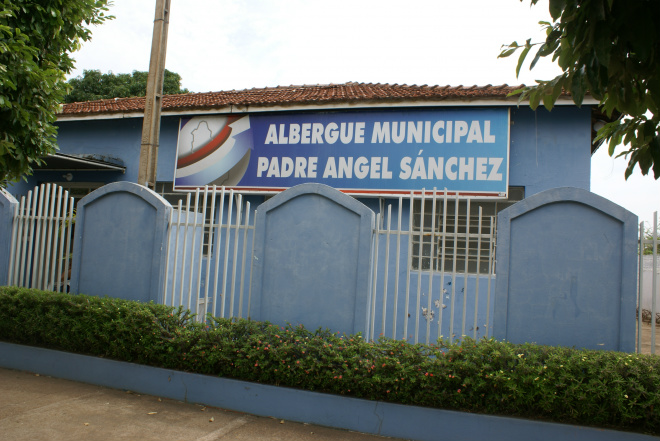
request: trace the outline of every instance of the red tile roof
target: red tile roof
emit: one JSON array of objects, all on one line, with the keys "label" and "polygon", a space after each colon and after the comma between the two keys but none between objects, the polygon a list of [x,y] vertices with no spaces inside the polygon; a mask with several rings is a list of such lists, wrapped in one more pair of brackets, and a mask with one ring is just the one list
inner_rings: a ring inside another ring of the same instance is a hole
[{"label": "red tile roof", "polygon": [[[509,93],[521,87],[504,85],[496,86],[489,85],[480,87],[411,85],[359,83],[350,82],[343,84],[288,86],[282,86],[266,88],[172,95],[163,96],[163,111],[177,111],[206,110],[231,106],[260,106],[258,107],[346,103],[346,104],[413,101],[434,101],[445,100],[460,101],[506,99]],[[64,104],[60,115],[95,115],[144,111],[145,97],[123,98]],[[516,96],[507,100],[517,101]]]}]

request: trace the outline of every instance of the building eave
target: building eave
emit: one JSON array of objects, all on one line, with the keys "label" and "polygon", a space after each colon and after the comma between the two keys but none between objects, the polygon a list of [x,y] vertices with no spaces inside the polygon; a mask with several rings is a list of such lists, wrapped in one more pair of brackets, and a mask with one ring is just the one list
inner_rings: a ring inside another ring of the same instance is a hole
[{"label": "building eave", "polygon": [[[176,107],[162,110],[161,116],[171,117],[210,114],[237,114],[275,112],[299,112],[337,110],[357,110],[387,108],[454,107],[488,107],[495,106],[514,107],[529,106],[528,100],[520,102],[514,97],[512,98],[479,99],[469,100],[462,99],[420,100],[367,100],[361,101],[300,103],[272,105],[249,105],[236,104],[216,106],[196,106]],[[143,111],[58,114],[57,122],[89,120],[125,119],[130,118],[142,118],[144,115]],[[554,105],[561,106],[574,106],[573,101],[568,97],[560,97]],[[600,104],[597,100],[587,97],[582,104],[586,106],[594,106]]]}]

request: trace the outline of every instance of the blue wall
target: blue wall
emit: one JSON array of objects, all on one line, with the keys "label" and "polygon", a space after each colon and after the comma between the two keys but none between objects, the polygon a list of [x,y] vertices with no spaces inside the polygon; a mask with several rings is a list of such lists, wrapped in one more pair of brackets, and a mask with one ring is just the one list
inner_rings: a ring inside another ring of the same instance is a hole
[{"label": "blue wall", "polygon": [[252,318],[262,321],[270,321],[283,326],[287,322],[304,324],[309,329],[325,328],[350,334],[361,332],[366,335],[369,321],[369,293],[374,221],[374,213],[354,199],[325,185],[308,183],[296,186],[274,197],[262,205],[257,214],[255,241]]},{"label": "blue wall", "polygon": [[[566,186],[590,189],[591,107],[557,106],[550,112],[540,108],[535,112],[524,106],[511,108],[510,177],[509,186],[525,186],[527,196],[552,188]],[[119,118],[115,119],[95,119],[76,121],[59,121],[58,144],[62,153],[81,154],[93,154],[111,156],[122,160],[126,166],[126,173],[112,172],[74,172],[74,182],[111,182],[124,180],[132,182],[137,181],[141,136],[142,118]],[[179,116],[166,116],[162,118],[158,162],[158,181],[169,182],[173,181],[179,120]],[[15,195],[22,195],[39,182],[62,182],[62,172],[36,172],[35,176],[28,178],[28,184],[17,184],[10,192]]]},{"label": "blue wall", "polygon": [[[526,197],[556,187],[569,186],[588,190],[590,185],[591,111],[590,107],[557,106],[551,113],[542,108],[535,112],[527,107],[511,107],[509,186],[524,186]],[[416,329],[415,316],[426,306],[431,295],[431,309],[435,314],[429,329],[431,342],[441,335],[448,337],[450,333],[451,302],[447,297],[440,299],[442,291],[455,292],[453,334],[460,336],[463,311],[463,289],[467,282],[466,314],[468,323],[465,330],[469,336],[473,333],[476,276],[457,277],[453,281],[449,275],[442,280],[439,273],[433,274],[432,293],[428,293],[429,273],[412,271],[410,281],[410,295],[407,306],[411,316],[406,330],[404,320],[407,261],[401,261],[399,271],[399,290],[396,305],[399,318],[396,323],[396,336],[414,339],[416,333],[420,341],[424,341],[427,331],[427,322],[422,317]],[[103,155],[120,159],[126,166],[126,173],[110,172],[74,172],[73,182],[104,182],[123,181],[136,182],[137,178],[141,138],[142,118],[119,118],[59,122],[58,142],[62,153]],[[158,182],[169,182],[173,180],[179,120],[178,116],[162,117],[158,166]],[[494,298],[488,299],[488,279],[482,276],[479,280],[479,292],[477,314],[478,337],[486,334],[486,322],[492,325]],[[392,255],[396,252],[395,238],[390,238],[391,242],[386,309],[385,334],[391,336],[394,332],[393,316],[396,269]],[[62,172],[37,172],[24,184],[19,184],[10,189],[13,194],[21,195],[39,182],[48,181],[62,182]],[[377,317],[381,317],[384,282],[385,237],[381,236],[379,243],[378,283],[376,287]],[[378,214],[381,206],[379,198],[358,199]],[[402,209],[402,228],[408,229],[409,205],[404,202]],[[265,199],[261,196],[248,196],[253,202],[253,211]],[[219,314],[223,300],[228,311],[230,306],[226,296],[219,300],[215,314]],[[229,279],[233,269],[233,241],[229,255]],[[215,259],[212,259],[209,272],[211,285],[215,275]],[[206,259],[202,259],[202,288],[205,288]],[[383,327],[379,318],[375,324],[374,335],[378,337]],[[213,244],[219,251],[220,258],[224,258],[224,242]],[[237,265],[237,278],[242,272],[241,245]],[[245,298],[240,313],[245,316],[249,299]],[[245,293],[247,298],[249,281],[246,270]],[[419,304],[417,300],[417,283],[421,283]],[[439,312],[442,311],[442,328],[438,329]],[[393,205],[393,220],[397,218],[396,201]],[[407,242],[402,239],[401,250],[407,249]],[[234,312],[238,312],[239,304],[234,304]],[[218,277],[222,283],[222,266]],[[494,293],[494,282],[489,293]],[[442,303],[448,306],[442,310]]]},{"label": "blue wall", "polygon": [[[142,118],[126,118],[109,120],[103,119],[68,122],[59,123],[58,138],[58,144],[62,153],[75,154],[96,154],[121,159],[127,167],[126,173],[116,180],[136,182],[140,151]],[[91,173],[97,175],[103,173]]]},{"label": "blue wall", "polygon": [[74,237],[71,283],[71,292],[95,295],[108,295],[132,300],[160,302],[164,283],[166,225],[172,209],[169,203],[145,187],[125,182],[117,182],[96,190],[82,199],[78,205]]},{"label": "blue wall", "polygon": [[540,108],[536,113],[527,107],[511,108],[510,186],[525,186],[525,197],[551,188],[560,187],[572,187],[590,190],[591,130],[591,107],[578,108],[571,106],[556,107],[550,112]]},{"label": "blue wall", "polygon": [[495,337],[517,343],[532,342],[548,345],[633,352],[635,343],[636,270],[637,262],[637,217],[621,207],[595,194],[576,188],[555,188],[535,195],[499,213],[497,258],[498,266],[495,313]]}]

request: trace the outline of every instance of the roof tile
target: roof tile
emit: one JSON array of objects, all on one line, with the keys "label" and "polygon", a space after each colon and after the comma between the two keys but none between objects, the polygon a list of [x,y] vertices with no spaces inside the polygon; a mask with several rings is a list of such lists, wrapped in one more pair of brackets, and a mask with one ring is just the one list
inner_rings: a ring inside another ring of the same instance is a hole
[{"label": "roof tile", "polygon": [[[163,111],[214,109],[230,106],[270,106],[345,103],[414,101],[461,100],[506,99],[509,93],[522,86],[494,85],[464,87],[416,85],[407,85],[351,82],[343,84],[311,85],[296,85],[201,93],[193,93],[163,96]],[[120,98],[64,104],[59,115],[87,115],[135,112],[144,112],[145,97]]]}]

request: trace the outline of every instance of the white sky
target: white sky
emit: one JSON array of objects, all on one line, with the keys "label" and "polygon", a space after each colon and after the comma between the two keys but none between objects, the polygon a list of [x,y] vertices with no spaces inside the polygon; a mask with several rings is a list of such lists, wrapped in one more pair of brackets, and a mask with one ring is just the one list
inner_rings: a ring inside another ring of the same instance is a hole
[{"label": "white sky", "polygon": [[[171,0],[171,7],[166,68],[182,76],[182,86],[194,92],[201,92],[284,85],[341,83],[350,82],[444,85],[533,84],[536,78],[549,79],[559,71],[549,63],[541,63],[530,73],[525,65],[519,78],[514,77],[517,56],[507,59],[497,59],[502,44],[516,40],[520,43],[532,36],[536,42],[544,37],[537,22],[549,19],[546,0],[531,9],[528,0],[410,0],[406,2],[387,0],[336,0],[330,3],[302,0]],[[103,72],[125,73],[148,70],[156,0],[115,0],[109,12],[115,19],[93,29],[93,39],[75,54],[77,69],[72,76],[82,75],[83,69],[97,69]],[[660,182],[637,171],[625,182],[623,175],[627,161],[622,158],[612,159],[602,147],[592,159],[592,191],[611,200],[635,213],[646,222],[653,221],[652,212],[660,209]]]}]

